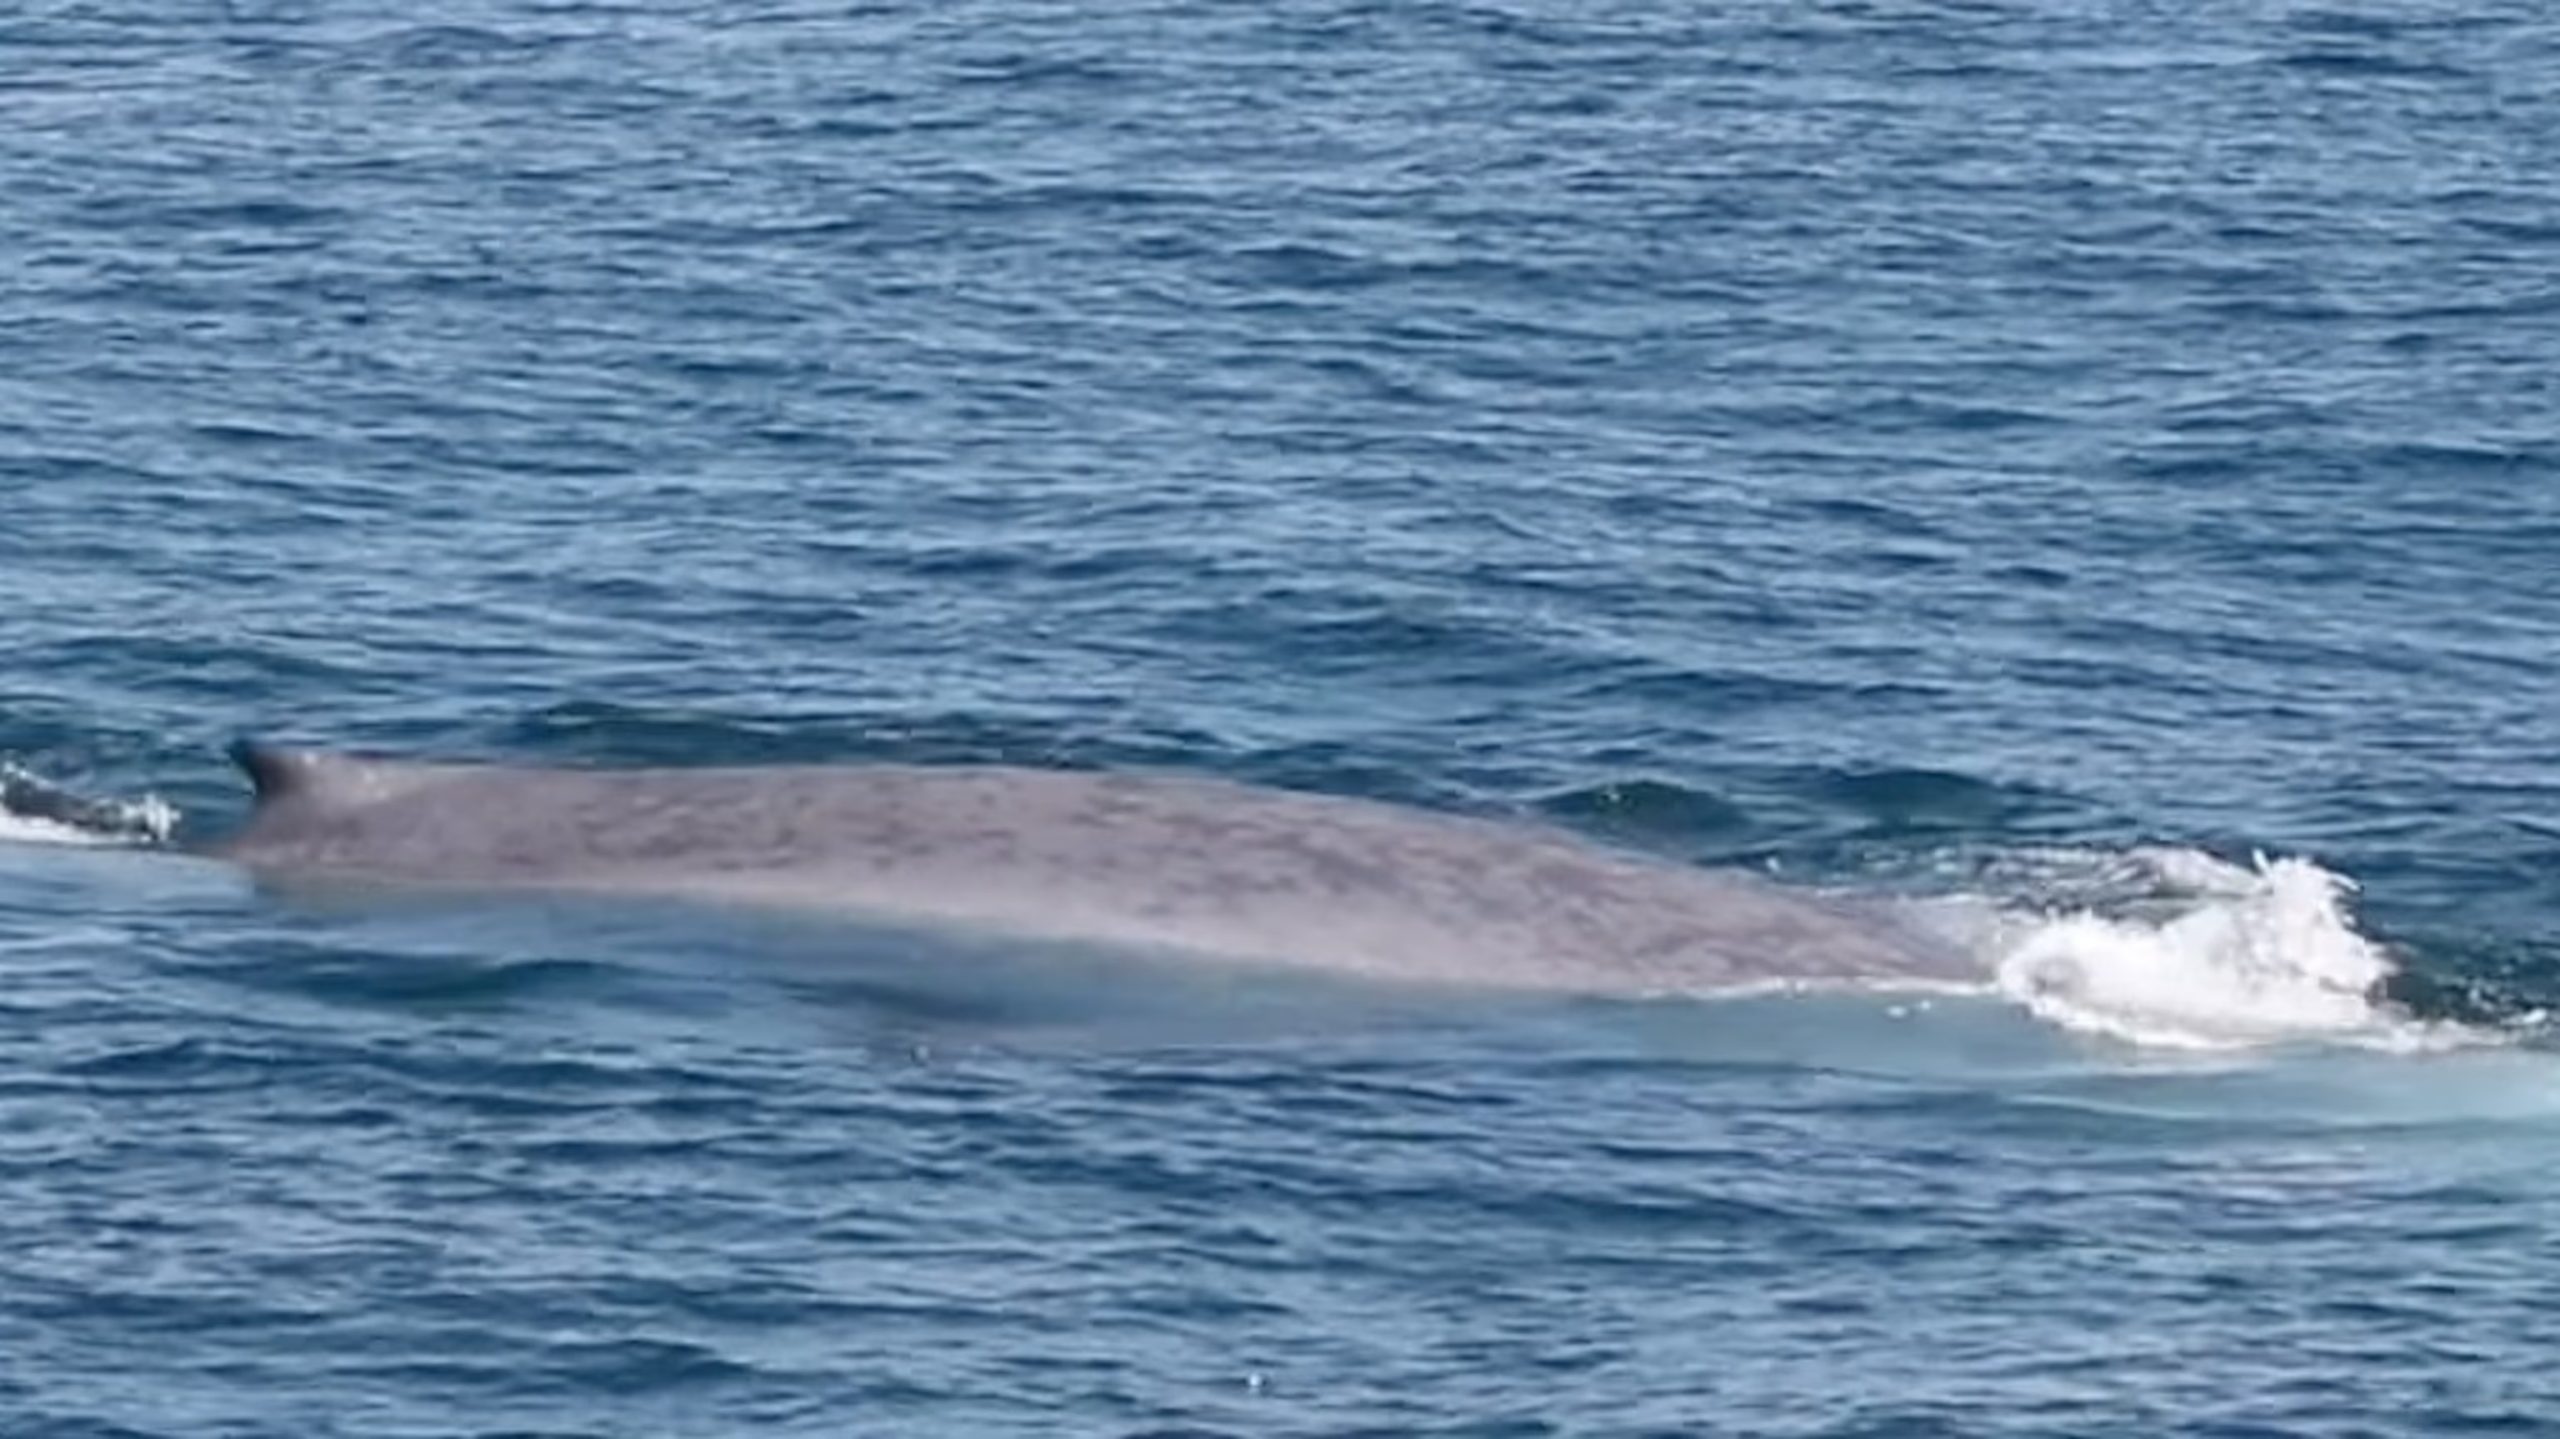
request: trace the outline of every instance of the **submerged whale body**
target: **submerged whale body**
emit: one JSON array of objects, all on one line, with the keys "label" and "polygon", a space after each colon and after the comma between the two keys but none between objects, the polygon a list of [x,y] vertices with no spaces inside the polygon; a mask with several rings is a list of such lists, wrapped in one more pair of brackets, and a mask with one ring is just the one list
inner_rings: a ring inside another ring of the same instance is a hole
[{"label": "submerged whale body", "polygon": [[1601,992],[1702,992],[1783,981],[1880,981],[1979,977],[1964,957],[1822,900],[1751,878],[1623,854],[1553,830],[1199,778],[995,767],[881,766],[562,770],[412,763],[245,744],[235,751],[258,791],[250,821],[207,851],[270,879],[440,888],[647,896],[814,911],[1419,982]]}]

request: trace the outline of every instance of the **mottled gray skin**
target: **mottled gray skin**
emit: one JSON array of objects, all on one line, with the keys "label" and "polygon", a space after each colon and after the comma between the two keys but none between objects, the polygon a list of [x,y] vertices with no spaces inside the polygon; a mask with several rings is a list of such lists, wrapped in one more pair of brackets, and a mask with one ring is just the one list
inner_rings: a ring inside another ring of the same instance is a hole
[{"label": "mottled gray skin", "polygon": [[1750,878],[1623,855],[1551,830],[1193,778],[981,767],[782,767],[743,769],[545,770],[415,764],[244,746],[260,804],[244,829],[209,850],[269,878],[463,889],[645,895],[828,912],[1422,982],[1601,992],[1704,992],[1783,981],[1899,981],[1979,977],[1967,960],[1884,924]]}]

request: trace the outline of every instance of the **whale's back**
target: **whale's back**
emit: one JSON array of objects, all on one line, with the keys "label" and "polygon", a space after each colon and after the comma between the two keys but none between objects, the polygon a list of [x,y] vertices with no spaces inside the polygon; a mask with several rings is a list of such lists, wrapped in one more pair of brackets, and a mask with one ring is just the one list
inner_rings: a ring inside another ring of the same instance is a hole
[{"label": "whale's back", "polygon": [[253,819],[212,851],[267,874],[453,888],[628,893],[856,914],[1426,981],[1614,991],[1716,989],[1760,981],[1960,977],[1962,959],[1882,924],[1752,878],[1625,855],[1552,830],[1195,778],[1008,768],[890,766],[627,770],[544,770],[399,764],[302,751],[250,749],[242,757],[261,793]]}]

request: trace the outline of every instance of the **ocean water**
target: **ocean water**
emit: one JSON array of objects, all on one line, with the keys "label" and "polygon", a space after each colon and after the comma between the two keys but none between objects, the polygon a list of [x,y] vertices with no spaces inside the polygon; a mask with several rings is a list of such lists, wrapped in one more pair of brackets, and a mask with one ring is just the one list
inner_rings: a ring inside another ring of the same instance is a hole
[{"label": "ocean water", "polygon": [[[459,0],[428,21],[377,0],[33,0],[0,8],[0,1424],[6,1436],[769,1435],[2364,1435],[2560,1433],[2560,701],[2560,21],[2523,3],[1996,3],[826,4]],[[1526,821],[1933,915],[1980,954],[1983,983],[1957,992],[1521,996],[1400,991],[1281,975],[1058,965],[977,945],[621,904],[300,903],[182,851],[246,811],[223,748],[242,735],[542,766],[930,760],[1171,769]]]}]

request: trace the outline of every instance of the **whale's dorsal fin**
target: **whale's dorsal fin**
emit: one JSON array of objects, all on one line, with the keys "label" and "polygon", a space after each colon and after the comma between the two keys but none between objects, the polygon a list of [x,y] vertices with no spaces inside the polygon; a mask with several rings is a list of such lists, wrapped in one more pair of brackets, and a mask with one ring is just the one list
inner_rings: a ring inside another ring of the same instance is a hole
[{"label": "whale's dorsal fin", "polygon": [[258,807],[262,810],[290,802],[320,801],[337,794],[349,799],[363,798],[363,778],[372,766],[360,760],[315,749],[293,747],[243,739],[232,745],[230,753],[252,782]]}]

